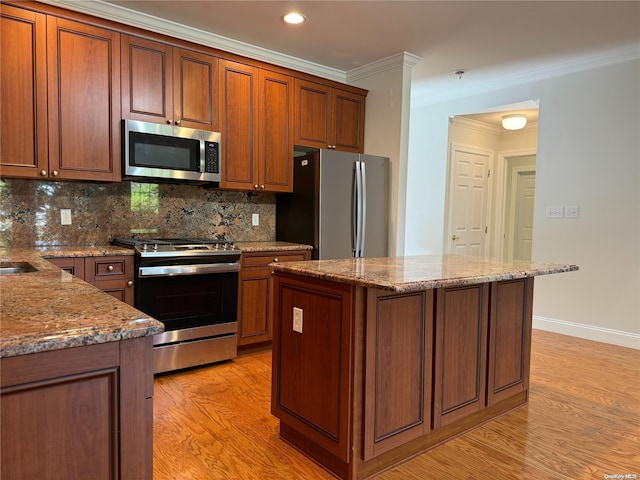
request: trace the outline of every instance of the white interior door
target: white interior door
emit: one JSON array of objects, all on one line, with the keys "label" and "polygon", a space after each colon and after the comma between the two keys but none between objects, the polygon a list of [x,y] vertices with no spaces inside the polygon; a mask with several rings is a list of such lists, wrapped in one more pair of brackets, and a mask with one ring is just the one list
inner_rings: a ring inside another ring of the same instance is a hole
[{"label": "white interior door", "polygon": [[516,260],[531,260],[531,256],[533,235],[533,216],[535,192],[535,171],[518,171],[516,177],[516,199],[514,213],[514,233],[513,258]]},{"label": "white interior door", "polygon": [[447,252],[452,253],[466,255],[484,256],[487,227],[486,222],[486,212],[487,208],[489,168],[492,158],[492,152],[452,145],[451,154],[449,195],[448,202],[448,237],[444,243],[448,245]]}]

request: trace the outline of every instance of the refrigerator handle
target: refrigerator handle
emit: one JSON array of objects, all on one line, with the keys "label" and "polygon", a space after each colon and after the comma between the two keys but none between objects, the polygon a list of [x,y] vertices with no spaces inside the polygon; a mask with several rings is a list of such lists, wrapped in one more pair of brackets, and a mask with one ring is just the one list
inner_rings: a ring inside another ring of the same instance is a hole
[{"label": "refrigerator handle", "polygon": [[366,175],[365,162],[360,162],[361,176],[361,196],[360,194],[361,201],[360,232],[361,230],[360,241],[360,248],[359,246],[360,255],[358,255],[362,257],[364,256],[366,225],[366,216],[367,218],[366,209],[367,203],[366,180]]},{"label": "refrigerator handle", "polygon": [[351,244],[352,256],[357,257],[357,253],[356,252],[358,240],[357,234],[358,216],[357,212],[358,204],[358,181],[359,175],[357,163],[356,161],[353,166],[353,170],[351,198]]}]

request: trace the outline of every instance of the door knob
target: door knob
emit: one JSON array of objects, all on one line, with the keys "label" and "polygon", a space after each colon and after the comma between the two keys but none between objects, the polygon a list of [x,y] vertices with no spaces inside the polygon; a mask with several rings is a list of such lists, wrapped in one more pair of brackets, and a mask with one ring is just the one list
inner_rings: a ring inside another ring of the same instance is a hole
[{"label": "door knob", "polygon": [[459,240],[462,238],[456,235],[454,233],[451,237],[452,240],[455,241]]}]

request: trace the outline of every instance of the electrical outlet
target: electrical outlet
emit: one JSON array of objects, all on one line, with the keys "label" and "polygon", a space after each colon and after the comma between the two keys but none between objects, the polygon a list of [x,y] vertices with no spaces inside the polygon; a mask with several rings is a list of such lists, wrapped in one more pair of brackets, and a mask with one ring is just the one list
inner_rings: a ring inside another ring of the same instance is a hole
[{"label": "electrical outlet", "polygon": [[303,311],[302,309],[297,307],[293,307],[293,329],[295,332],[302,333],[303,329]]},{"label": "electrical outlet", "polygon": [[564,207],[547,207],[546,212],[546,217],[549,218],[563,218],[564,216]]},{"label": "electrical outlet", "polygon": [[62,225],[72,225],[71,209],[60,209],[61,226]]},{"label": "electrical outlet", "polygon": [[253,214],[252,215],[252,226],[259,226],[259,214],[255,213]]},{"label": "electrical outlet", "polygon": [[565,207],[565,218],[572,218],[574,219],[579,217],[579,207],[577,206],[569,206]]}]

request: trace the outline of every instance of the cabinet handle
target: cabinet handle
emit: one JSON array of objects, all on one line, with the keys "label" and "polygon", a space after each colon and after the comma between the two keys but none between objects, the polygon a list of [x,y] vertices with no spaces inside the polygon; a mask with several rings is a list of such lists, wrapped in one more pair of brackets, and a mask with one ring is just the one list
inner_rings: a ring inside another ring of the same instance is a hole
[{"label": "cabinet handle", "polygon": [[129,280],[127,283],[127,287],[132,287],[133,285],[133,281]]},{"label": "cabinet handle", "polygon": [[175,125],[179,125],[181,124],[181,120],[176,120],[175,123]]},{"label": "cabinet handle", "polygon": [[110,264],[107,268],[108,271],[110,272],[114,270],[114,267],[111,265]]},{"label": "cabinet handle", "polygon": [[168,119],[166,120],[167,124],[171,125],[172,124],[172,120]]},{"label": "cabinet handle", "polygon": [[41,176],[46,176],[47,174],[46,170],[41,170],[40,173]]},{"label": "cabinet handle", "polygon": [[59,174],[60,173],[56,170],[52,170],[54,171],[52,172],[54,177],[57,177]]},{"label": "cabinet handle", "polygon": [[260,189],[265,189],[265,186],[264,185],[260,185]]},{"label": "cabinet handle", "polygon": [[274,258],[274,260],[272,261],[277,262],[280,260],[277,258],[278,257]]},{"label": "cabinet handle", "polygon": [[258,189],[259,187],[256,183],[254,186],[254,189]]}]

